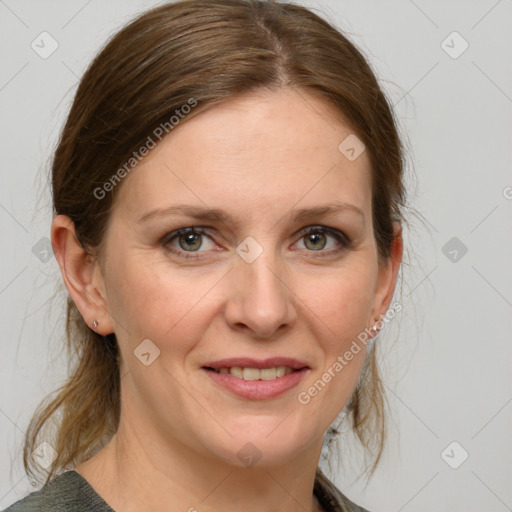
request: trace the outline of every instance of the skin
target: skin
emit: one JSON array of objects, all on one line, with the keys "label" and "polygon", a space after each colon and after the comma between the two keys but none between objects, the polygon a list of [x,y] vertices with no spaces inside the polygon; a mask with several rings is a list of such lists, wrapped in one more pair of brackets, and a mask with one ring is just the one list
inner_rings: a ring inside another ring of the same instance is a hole
[{"label": "skin", "polygon": [[[121,351],[121,420],[118,432],[100,452],[76,468],[116,511],[276,511],[319,510],[312,491],[324,433],[348,401],[358,379],[366,352],[364,348],[305,406],[297,400],[298,392],[307,390],[347,350],[359,334],[384,315],[391,302],[402,255],[401,228],[397,224],[391,259],[379,268],[371,214],[370,163],[366,152],[350,162],[337,147],[352,131],[323,100],[308,93],[285,89],[248,94],[207,110],[179,125],[120,184],[99,260],[87,255],[77,242],[71,219],[58,215],[52,223],[52,244],[68,290],[88,325],[98,320],[96,331],[104,335],[115,332]],[[272,400],[250,400],[235,396],[214,383],[200,368],[208,361],[237,356],[263,358],[281,355],[296,357],[311,367],[299,386]],[[236,222],[194,219],[183,215],[154,216],[145,222],[137,221],[150,210],[184,203],[226,210]],[[294,210],[324,205],[339,200],[361,208],[364,217],[349,210],[293,222]],[[164,245],[163,237],[179,228],[209,227],[189,252],[183,236]],[[306,226],[327,226],[351,237],[354,247],[346,249],[333,235],[316,231],[319,241],[300,233]],[[235,252],[238,245],[250,235],[262,246],[263,253],[249,264]],[[143,365],[133,352],[143,339],[151,339],[161,353],[149,366]],[[236,454],[248,441],[255,445],[262,457],[253,467],[246,467]],[[196,260],[170,253],[169,245],[184,255],[200,256]]]}]

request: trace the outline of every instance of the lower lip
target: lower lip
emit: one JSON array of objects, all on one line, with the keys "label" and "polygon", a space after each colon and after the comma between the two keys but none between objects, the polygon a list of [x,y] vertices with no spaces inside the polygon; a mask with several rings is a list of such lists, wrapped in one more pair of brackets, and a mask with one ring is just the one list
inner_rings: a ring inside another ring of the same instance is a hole
[{"label": "lower lip", "polygon": [[309,369],[305,368],[293,372],[282,377],[278,377],[272,380],[246,380],[235,377],[230,374],[223,374],[201,368],[212,380],[229,391],[244,398],[254,400],[271,399],[276,397],[297,386]]}]

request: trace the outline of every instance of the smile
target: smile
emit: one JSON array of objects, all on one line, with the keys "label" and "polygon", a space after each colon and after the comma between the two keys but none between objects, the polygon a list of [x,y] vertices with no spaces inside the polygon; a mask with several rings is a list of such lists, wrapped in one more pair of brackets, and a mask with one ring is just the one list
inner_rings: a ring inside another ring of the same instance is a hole
[{"label": "smile", "polygon": [[213,381],[215,386],[236,396],[251,400],[266,400],[275,398],[296,387],[311,370],[308,366],[300,369],[293,369],[290,367],[280,366],[267,368],[233,367],[222,367],[218,369],[214,369],[210,367],[202,367],[201,370]]}]

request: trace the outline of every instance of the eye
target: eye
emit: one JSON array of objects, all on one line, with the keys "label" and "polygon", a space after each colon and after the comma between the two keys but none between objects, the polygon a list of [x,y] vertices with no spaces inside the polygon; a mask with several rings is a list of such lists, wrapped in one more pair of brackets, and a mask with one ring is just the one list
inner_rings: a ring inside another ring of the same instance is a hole
[{"label": "eye", "polygon": [[[309,252],[320,252],[319,256],[326,256],[350,248],[352,244],[351,240],[343,233],[337,230],[323,226],[310,226],[301,231],[301,241],[304,240],[304,245]],[[335,240],[336,242],[333,249],[325,251],[323,250],[328,244],[329,237]]]},{"label": "eye", "polygon": [[211,239],[202,228],[194,227],[190,227],[177,230],[169,235],[164,242],[164,245],[172,252],[186,258],[195,258],[199,257],[188,253],[204,252],[198,250],[204,246],[204,238],[209,239],[213,247],[215,245]]}]

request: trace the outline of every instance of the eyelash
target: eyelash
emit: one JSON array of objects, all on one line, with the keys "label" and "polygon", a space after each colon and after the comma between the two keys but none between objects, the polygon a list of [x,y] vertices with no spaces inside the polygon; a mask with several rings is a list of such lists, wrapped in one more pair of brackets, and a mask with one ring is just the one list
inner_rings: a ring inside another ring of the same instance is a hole
[{"label": "eyelash", "polygon": [[[307,251],[310,252],[318,252],[323,254],[314,255],[313,257],[322,257],[331,256],[338,253],[352,248],[353,243],[351,239],[341,231],[325,226],[310,226],[303,229],[300,233],[299,240],[310,234],[319,232],[324,234],[328,234],[334,237],[342,246],[328,251],[318,250],[320,251]],[[170,242],[181,235],[190,233],[209,236],[207,232],[204,228],[194,226],[180,229],[173,232],[165,237],[163,244],[169,251],[183,258],[190,259],[198,259],[202,256],[192,255],[198,251],[189,252],[181,250],[178,250],[170,245]]]}]

